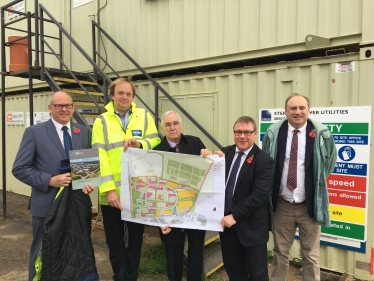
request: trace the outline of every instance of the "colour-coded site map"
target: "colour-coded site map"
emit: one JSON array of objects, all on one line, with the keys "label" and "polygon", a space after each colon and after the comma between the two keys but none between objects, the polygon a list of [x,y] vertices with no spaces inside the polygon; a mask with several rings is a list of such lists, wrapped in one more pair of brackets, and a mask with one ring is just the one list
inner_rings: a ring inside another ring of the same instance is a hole
[{"label": "colour-coded site map", "polygon": [[196,156],[158,151],[153,151],[138,149],[130,149],[123,154],[122,167],[121,192],[121,203],[124,208],[122,212],[122,219],[137,222],[144,224],[161,226],[169,224],[174,227],[222,231],[220,220],[223,216],[225,187],[224,183],[225,165],[224,157],[221,158],[215,155],[204,158]]}]

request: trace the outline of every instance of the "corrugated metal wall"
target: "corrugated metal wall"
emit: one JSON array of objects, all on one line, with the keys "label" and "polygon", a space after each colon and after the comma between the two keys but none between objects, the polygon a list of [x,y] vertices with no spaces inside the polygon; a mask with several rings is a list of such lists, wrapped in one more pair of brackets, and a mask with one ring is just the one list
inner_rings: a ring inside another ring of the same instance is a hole
[{"label": "corrugated metal wall", "polygon": [[[6,125],[6,147],[7,145],[6,163],[7,171],[6,175],[7,179],[7,190],[17,193],[25,195],[31,195],[31,190],[30,186],[24,184],[14,178],[11,172],[14,160],[16,156],[20,143],[22,139],[23,133],[26,127],[26,112],[29,112],[29,100],[28,95],[18,95],[16,96],[10,96],[6,98],[6,112],[23,111],[25,114],[25,125]],[[48,93],[34,94],[34,112],[43,111],[48,111],[47,105],[49,104],[50,92]],[[0,140],[1,145],[2,140]]]},{"label": "corrugated metal wall", "polygon": [[[319,0],[312,1],[306,0],[212,0],[208,1],[190,0],[146,1],[132,0],[124,1],[116,0],[106,1],[96,0],[77,8],[72,8],[72,1],[55,1],[39,0],[43,4],[85,50],[88,54],[92,55],[91,32],[91,19],[100,20],[101,25],[141,66],[153,71],[214,63],[231,60],[239,60],[254,56],[269,55],[304,49],[305,35],[312,34],[332,39],[332,44],[359,42],[362,30],[363,0],[333,0],[329,1]],[[103,43],[98,39],[98,50],[117,71],[127,74],[136,72],[134,66],[104,38]],[[68,65],[79,71],[91,70],[91,66],[65,38],[64,43],[64,56]],[[9,82],[9,88],[27,84],[27,80],[15,79]],[[57,36],[57,28],[49,24],[45,24],[47,34]],[[47,62],[49,67],[59,67],[57,60],[49,56]],[[26,1],[27,10],[34,11],[33,1]],[[52,46],[57,49],[57,42],[47,39]],[[9,0],[0,0],[0,5],[7,4]],[[262,51],[254,53],[257,49]]]},{"label": "corrugated metal wall", "polygon": [[[359,54],[351,54],[345,56],[306,60],[290,63],[286,62],[273,65],[268,65],[192,75],[158,79],[159,84],[173,96],[183,95],[187,93],[194,94],[199,93],[218,92],[218,104],[216,108],[220,113],[217,121],[219,125],[217,134],[215,136],[224,146],[232,142],[231,135],[226,133],[231,131],[233,122],[241,115],[252,115],[257,122],[258,108],[276,108],[283,107],[285,99],[290,93],[298,92],[309,97],[312,105],[317,107],[358,105],[364,100],[359,90],[359,82],[361,70],[359,61],[355,72],[342,74],[335,73],[335,62],[356,60]],[[138,95],[154,108],[154,87],[150,86],[150,82],[138,82]]]},{"label": "corrugated metal wall", "polygon": [[[362,1],[358,0],[333,1],[317,0],[218,0],[202,1],[198,0],[148,1],[129,0],[129,1],[112,0],[100,13],[102,26],[142,67],[150,67],[222,56],[256,50],[296,44],[305,42],[305,36],[311,34],[331,38],[362,33]],[[104,40],[110,63],[118,70],[135,69],[129,62]],[[272,52],[278,52],[275,48]]]},{"label": "corrugated metal wall", "polygon": [[[218,117],[215,121],[214,137],[223,145],[233,144],[232,133],[232,125],[240,115],[250,115],[258,122],[258,110],[262,108],[282,108],[288,95],[295,92],[308,96],[312,107],[357,106],[372,105],[374,101],[372,92],[374,88],[374,80],[372,76],[374,72],[373,60],[357,61],[358,54],[351,55],[312,59],[303,61],[293,62],[290,69],[290,63],[281,63],[274,65],[261,66],[242,69],[222,71],[206,74],[173,77],[158,80],[161,86],[165,88],[174,98],[188,94],[212,92],[217,92],[218,105],[214,110],[218,111]],[[370,249],[373,245],[374,214],[370,206],[374,206],[374,193],[369,191],[368,207],[369,205],[366,255],[359,253],[326,246],[321,246],[320,262],[322,267],[333,270],[354,273],[356,278],[369,279],[370,275],[368,271],[356,268],[356,261],[370,263]],[[138,86],[138,94],[152,104],[154,89],[148,82],[140,82]],[[356,61],[356,71],[349,73],[335,73],[335,62]],[[208,104],[205,110],[194,116],[198,121],[203,120],[211,109]],[[299,257],[299,244],[296,240],[292,249],[290,257]],[[373,155],[370,159],[370,173],[374,172]],[[272,249],[272,243],[271,238],[267,248]],[[373,185],[371,180],[369,186]]]},{"label": "corrugated metal wall", "polygon": [[[233,143],[231,131],[234,122],[240,115],[251,115],[257,121],[259,108],[276,108],[283,107],[285,98],[292,92],[297,92],[310,97],[312,107],[373,105],[374,99],[372,92],[374,81],[371,76],[374,71],[373,60],[363,61],[356,61],[356,70],[351,73],[335,74],[335,62],[358,60],[358,54],[344,56],[306,60],[293,63],[293,68],[289,68],[289,63],[284,63],[211,73],[159,79],[160,85],[176,98],[188,94],[217,93],[217,104],[212,110],[210,106],[206,107],[207,112],[201,111],[193,117],[202,120],[210,110],[217,111],[214,127],[218,128],[212,133],[222,145],[228,145]],[[369,212],[368,216],[367,254],[362,254],[330,247],[322,246],[320,260],[321,266],[326,268],[354,273],[356,278],[367,279],[369,275],[368,271],[356,269],[355,261],[370,262],[370,250],[373,238],[373,212]],[[22,184],[11,175],[11,169],[25,126],[7,126],[7,189],[22,194],[29,194],[31,188]],[[27,95],[7,97],[6,111],[28,111],[28,99]],[[140,82],[138,86],[137,92],[149,105],[154,106],[154,88],[147,82]],[[36,94],[34,102],[36,111],[45,111],[48,103],[49,94]],[[294,243],[290,257],[299,257],[298,241]],[[368,206],[374,206],[374,192],[369,192]],[[370,173],[374,172],[373,156],[371,157]],[[269,250],[273,247],[270,239]],[[142,106],[139,101],[137,106]]]},{"label": "corrugated metal wall", "polygon": [[[374,17],[370,14],[374,7],[373,0],[265,0],[156,0],[150,1],[140,0],[111,0],[99,13],[102,26],[139,64],[151,71],[168,70],[207,64],[258,57],[304,50],[305,35],[311,34],[331,38],[332,45],[355,43],[362,41],[374,41]],[[213,116],[213,136],[224,146],[232,143],[232,125],[239,115],[251,115],[257,121],[259,108],[283,107],[285,98],[294,91],[310,97],[312,107],[373,105],[374,99],[373,60],[360,61],[357,53],[341,56],[336,56],[289,62],[208,73],[159,79],[159,83],[172,95],[181,101],[189,96],[207,96],[201,102],[206,108],[193,115],[198,120],[205,120],[207,115]],[[356,268],[356,261],[370,263],[370,249],[373,245],[374,235],[374,213],[369,211],[366,255],[330,247],[321,247],[320,265],[330,269],[354,273],[356,278],[371,279],[368,271]],[[70,18],[71,1],[43,1],[47,8],[77,38],[83,32],[90,33],[89,13],[97,13],[99,7],[103,7],[106,1],[96,0],[73,11]],[[19,183],[10,173],[14,158],[18,149],[24,126],[7,126],[7,188],[19,193],[28,194],[30,188]],[[127,61],[104,40],[108,61],[122,74],[133,73],[133,66]],[[28,111],[27,95],[7,97],[7,111]],[[151,106],[155,106],[154,89],[149,82],[138,82],[138,94]],[[356,61],[356,69],[353,73],[335,74],[335,62]],[[36,111],[45,111],[49,94],[38,94],[34,103]],[[87,70],[87,64],[72,50],[70,62],[78,70]],[[7,79],[7,85],[16,89],[26,84],[28,80]],[[90,54],[90,44],[85,33],[79,40]],[[294,243],[291,256],[299,256],[298,242]],[[70,57],[70,44],[64,42],[64,55]],[[374,193],[369,191],[368,206],[374,206]],[[27,9],[33,10],[33,1],[26,1]],[[374,173],[373,156],[370,160],[370,173]],[[104,48],[100,44],[100,53],[105,56]],[[190,126],[184,133],[195,132]],[[3,6],[9,0],[0,0]],[[159,107],[160,113],[165,110]],[[73,30],[77,24],[79,29]],[[213,144],[207,144],[213,149]]]}]

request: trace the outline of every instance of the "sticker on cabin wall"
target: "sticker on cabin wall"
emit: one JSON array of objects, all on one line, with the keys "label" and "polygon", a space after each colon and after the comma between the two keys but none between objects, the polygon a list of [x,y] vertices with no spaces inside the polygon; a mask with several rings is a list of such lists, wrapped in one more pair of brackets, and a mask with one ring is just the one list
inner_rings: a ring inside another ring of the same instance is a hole
[{"label": "sticker on cabin wall", "polygon": [[24,112],[7,112],[6,117],[6,121],[7,125],[23,125],[24,123]]},{"label": "sticker on cabin wall", "polygon": [[[9,7],[8,9],[24,13],[25,11],[25,1],[22,1],[18,3]],[[7,11],[8,15],[8,19],[14,18],[15,17],[19,15],[19,14]]]},{"label": "sticker on cabin wall", "polygon": [[74,8],[76,8],[85,4],[90,3],[88,2],[93,2],[93,0],[74,0]]},{"label": "sticker on cabin wall", "polygon": [[[33,124],[37,124],[48,121],[51,117],[51,114],[48,112],[34,112],[33,115]],[[30,112],[26,112],[26,127],[29,127],[30,125]]]},{"label": "sticker on cabin wall", "polygon": [[335,68],[335,72],[338,73],[344,73],[351,72],[355,71],[355,63],[354,61],[352,62],[336,63]]}]

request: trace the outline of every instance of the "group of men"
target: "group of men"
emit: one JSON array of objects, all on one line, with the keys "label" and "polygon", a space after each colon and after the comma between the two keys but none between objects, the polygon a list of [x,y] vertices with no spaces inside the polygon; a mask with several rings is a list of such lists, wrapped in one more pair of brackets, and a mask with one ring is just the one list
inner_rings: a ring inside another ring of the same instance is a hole
[{"label": "group of men", "polygon": [[[309,118],[310,105],[307,97],[293,93],[285,102],[285,112],[287,119],[271,125],[264,136],[261,150],[255,143],[258,133],[255,120],[247,115],[238,118],[233,127],[234,144],[215,153],[226,159],[226,184],[224,216],[221,221],[222,229],[220,236],[224,266],[230,279],[234,281],[249,280],[258,281],[269,280],[267,266],[267,246],[269,231],[273,231],[274,245],[274,256],[271,277],[273,281],[286,280],[289,260],[289,253],[297,226],[299,230],[303,267],[302,280],[319,280],[319,249],[320,225],[329,226],[328,198],[325,178],[333,171],[336,159],[336,150],[331,133],[321,124]],[[149,149],[205,156],[212,154],[199,138],[182,134],[183,124],[179,114],[171,111],[165,112],[161,119],[161,130],[165,136],[160,140],[154,121],[149,112],[134,104],[135,88],[128,78],[119,78],[110,85],[111,100],[105,107],[107,111],[96,118],[92,132],[92,147],[98,149],[102,182],[99,188],[99,198],[104,221],[104,228],[114,280],[137,280],[144,225],[121,220],[120,184],[122,152],[130,148]],[[51,98],[49,109],[52,118],[47,122],[26,128],[13,168],[14,176],[32,187],[30,206],[33,228],[33,240],[30,251],[29,280],[37,280],[39,268],[35,266],[37,258],[43,252],[45,224],[60,189],[71,185],[71,174],[61,170],[62,160],[68,158],[69,149],[91,148],[91,135],[88,129],[71,121],[74,105],[70,96],[63,92],[56,92]],[[172,228],[165,226],[160,228],[160,235],[166,251],[168,279],[178,281],[182,279],[184,240],[188,236],[188,281],[202,280],[205,231],[199,230]],[[80,194],[87,197],[95,188],[87,184]],[[92,280],[97,280],[97,275],[90,275]],[[90,226],[90,219],[86,219],[85,223]]]}]

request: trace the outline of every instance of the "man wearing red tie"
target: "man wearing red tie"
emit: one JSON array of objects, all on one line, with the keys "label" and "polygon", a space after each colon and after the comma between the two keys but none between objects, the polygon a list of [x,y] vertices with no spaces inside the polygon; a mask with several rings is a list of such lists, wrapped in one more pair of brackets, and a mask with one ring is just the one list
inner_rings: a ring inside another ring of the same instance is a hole
[{"label": "man wearing red tie", "polygon": [[310,107],[308,98],[294,93],[285,101],[285,114],[287,118],[270,126],[265,134],[262,144],[262,149],[274,159],[273,173],[274,177],[274,187],[272,199],[273,211],[273,224],[274,254],[271,277],[273,281],[285,281],[289,263],[289,252],[295,236],[296,226],[299,230],[300,244],[303,268],[302,281],[320,281],[319,253],[320,225],[330,226],[330,220],[328,207],[329,203],[326,183],[326,179],[334,168],[337,154],[333,138],[330,131],[322,124],[309,118]]},{"label": "man wearing red tie", "polygon": [[243,116],[238,118],[233,127],[233,136],[235,144],[222,148],[222,151],[215,152],[221,156],[225,155],[226,167],[226,182],[224,216],[221,220],[223,230],[220,234],[222,255],[225,269],[231,281],[268,281],[267,258],[267,244],[269,236],[270,224],[270,216],[269,199],[272,189],[273,180],[272,173],[273,160],[266,154],[254,143],[257,136],[257,128],[254,119],[248,116]]}]

